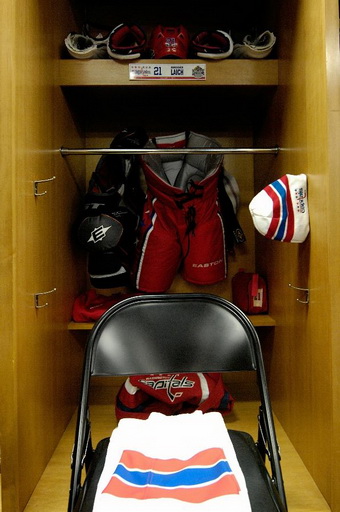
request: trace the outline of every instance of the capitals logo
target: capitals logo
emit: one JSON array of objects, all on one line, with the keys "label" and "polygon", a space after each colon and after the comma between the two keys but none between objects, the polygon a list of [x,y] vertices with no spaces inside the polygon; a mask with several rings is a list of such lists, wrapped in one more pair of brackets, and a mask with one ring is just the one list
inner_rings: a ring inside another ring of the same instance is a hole
[{"label": "capitals logo", "polygon": [[297,211],[301,213],[305,213],[306,211],[306,201],[307,195],[306,191],[303,187],[299,187],[294,190],[296,203],[296,207]]},{"label": "capitals logo", "polygon": [[187,376],[179,376],[179,374],[174,374],[172,375],[164,375],[150,376],[150,378],[141,379],[139,382],[150,387],[155,391],[160,390],[166,390],[167,396],[172,403],[183,395],[183,391],[174,391],[176,390],[192,388],[195,386],[195,381],[189,380]]}]

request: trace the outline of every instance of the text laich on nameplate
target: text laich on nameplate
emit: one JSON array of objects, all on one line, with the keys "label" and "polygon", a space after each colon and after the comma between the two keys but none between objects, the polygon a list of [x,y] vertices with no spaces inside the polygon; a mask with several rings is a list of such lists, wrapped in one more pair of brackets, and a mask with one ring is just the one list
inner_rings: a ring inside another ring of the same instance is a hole
[{"label": "text laich on nameplate", "polygon": [[206,80],[206,65],[194,63],[192,64],[187,63],[183,64],[168,64],[156,63],[144,64],[146,63],[140,64],[137,63],[129,64],[129,80],[148,80],[152,81],[163,80],[198,80],[196,81]]}]

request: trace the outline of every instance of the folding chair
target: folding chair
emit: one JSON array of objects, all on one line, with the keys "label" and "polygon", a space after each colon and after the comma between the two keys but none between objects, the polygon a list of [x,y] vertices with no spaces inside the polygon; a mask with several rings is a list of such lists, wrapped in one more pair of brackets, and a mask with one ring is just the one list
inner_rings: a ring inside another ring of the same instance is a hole
[{"label": "folding chair", "polygon": [[239,463],[245,478],[252,510],[256,512],[286,511],[287,507],[278,446],[260,344],[256,331],[246,315],[233,304],[217,296],[206,294],[161,294],[132,297],[121,302],[109,309],[96,323],[89,335],[85,358],[72,461],[72,469],[68,512],[88,512],[92,511],[98,480],[103,467],[109,439],[100,440],[95,450],[92,445],[88,400],[91,376],[141,375],[153,373],[216,372],[256,372],[259,391],[258,438],[256,443],[249,433],[228,429]]}]

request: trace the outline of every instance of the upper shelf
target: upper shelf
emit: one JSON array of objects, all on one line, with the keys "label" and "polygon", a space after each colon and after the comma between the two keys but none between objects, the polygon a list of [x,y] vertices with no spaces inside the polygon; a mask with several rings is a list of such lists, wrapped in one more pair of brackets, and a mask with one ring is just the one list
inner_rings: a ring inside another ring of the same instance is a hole
[{"label": "upper shelf", "polygon": [[158,62],[151,60],[139,60],[133,62],[147,65],[167,64],[206,64],[206,80],[182,80],[178,79],[164,80],[129,80],[129,62],[117,61],[110,59],[87,60],[65,59],[59,61],[59,74],[56,82],[61,86],[159,86],[163,85],[179,86],[261,86],[278,86],[278,60],[245,60],[228,59],[213,62],[199,59],[191,60],[165,60]]}]

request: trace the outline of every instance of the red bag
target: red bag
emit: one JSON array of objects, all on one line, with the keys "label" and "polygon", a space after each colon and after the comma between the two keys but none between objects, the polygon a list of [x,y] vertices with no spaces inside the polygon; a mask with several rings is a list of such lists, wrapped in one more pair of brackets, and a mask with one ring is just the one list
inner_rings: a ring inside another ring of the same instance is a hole
[{"label": "red bag", "polygon": [[248,273],[241,269],[232,279],[232,302],[244,312],[248,314],[255,314],[266,313],[268,310],[268,299],[267,286],[265,280],[258,273]]},{"label": "red bag", "polygon": [[72,312],[73,321],[78,322],[92,322],[97,320],[111,307],[121,301],[132,296],[141,295],[141,293],[119,293],[108,296],[97,293],[93,288],[76,297],[74,301]]},{"label": "red bag", "polygon": [[196,410],[209,411],[218,411],[224,414],[231,412],[234,401],[231,395],[223,383],[222,374],[218,373],[180,373],[178,374],[164,374],[142,375],[129,377],[121,387],[116,398],[116,416],[118,420],[122,418],[134,418],[145,419],[153,412],[158,412],[168,415],[175,415],[181,413],[190,413]]}]

